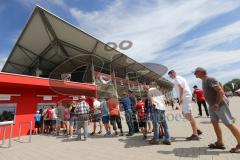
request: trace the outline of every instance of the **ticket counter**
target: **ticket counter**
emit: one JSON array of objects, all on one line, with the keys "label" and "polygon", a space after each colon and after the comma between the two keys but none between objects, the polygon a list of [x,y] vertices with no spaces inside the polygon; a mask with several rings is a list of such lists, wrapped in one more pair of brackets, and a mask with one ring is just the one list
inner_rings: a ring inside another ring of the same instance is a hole
[{"label": "ticket counter", "polygon": [[[38,109],[46,107],[48,105],[56,105],[60,101],[66,99],[76,99],[77,95],[84,95],[88,97],[96,97],[96,86],[91,84],[71,82],[61,82],[60,80],[56,80],[57,85],[58,89],[60,88],[61,92],[53,90],[49,83],[49,79],[45,78],[41,78],[14,74],[4,73],[0,72],[0,124],[7,123],[13,121],[13,125],[12,136],[13,138],[18,136],[18,132],[20,123],[24,123],[27,125],[22,125],[21,132],[21,137],[30,133],[30,126],[26,122],[32,121],[34,125],[34,115]],[[6,127],[6,140],[10,132],[10,127]],[[1,140],[3,136],[3,130],[1,126],[0,139]],[[72,90],[73,95],[69,94]],[[51,80],[51,84],[52,82],[55,80]],[[65,94],[64,91],[68,91]]]}]

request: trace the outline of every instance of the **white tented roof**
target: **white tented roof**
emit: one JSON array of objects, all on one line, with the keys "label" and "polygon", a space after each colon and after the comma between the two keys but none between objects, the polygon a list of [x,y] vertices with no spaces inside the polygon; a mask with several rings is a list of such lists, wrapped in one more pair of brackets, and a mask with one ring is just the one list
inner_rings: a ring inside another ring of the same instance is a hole
[{"label": "white tented roof", "polygon": [[147,79],[158,79],[163,82],[169,84],[169,82],[160,77],[167,72],[167,68],[165,66],[154,64],[143,64],[139,63],[120,52],[114,49],[106,50],[106,44],[97,39],[51,13],[38,6],[34,10],[30,18],[16,43],[2,70],[3,72],[18,73],[16,74],[34,75],[33,72],[36,68],[49,73],[64,62],[64,67],[60,67],[59,72],[66,73],[85,63],[93,61],[94,65],[99,66],[110,63],[118,71],[124,70],[125,72],[128,71],[138,72]]}]

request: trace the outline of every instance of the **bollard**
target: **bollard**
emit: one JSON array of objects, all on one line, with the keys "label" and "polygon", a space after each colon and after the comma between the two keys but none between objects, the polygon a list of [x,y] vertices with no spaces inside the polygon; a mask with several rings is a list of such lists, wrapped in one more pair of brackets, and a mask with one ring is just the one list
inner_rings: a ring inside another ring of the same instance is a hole
[{"label": "bollard", "polygon": [[13,122],[10,126],[10,130],[9,143],[8,147],[9,149],[12,145],[12,134],[13,126]]},{"label": "bollard", "polygon": [[4,125],[3,137],[2,141],[2,145],[6,144],[5,143],[6,131],[6,125]]},{"label": "bollard", "polygon": [[18,140],[21,140],[21,134],[22,128],[22,124],[30,124],[30,129],[29,138],[28,142],[31,143],[32,135],[32,121],[28,122],[20,122],[19,126],[18,135]]},{"label": "bollard", "polygon": [[46,120],[43,120],[42,130],[42,134],[46,133],[45,132],[45,125],[44,121]]},{"label": "bollard", "polygon": [[18,138],[18,140],[20,140],[21,134],[22,123],[20,121],[19,125]]},{"label": "bollard", "polygon": [[29,143],[31,143],[32,135],[32,121],[30,121],[30,130]]},{"label": "bollard", "polygon": [[[8,147],[9,149],[12,145],[12,136],[13,126],[13,122],[6,122],[8,123],[1,124],[0,127],[0,133],[2,134],[3,131],[2,144],[0,145],[4,145],[6,140],[6,134],[7,126],[10,126],[9,139]],[[3,130],[2,128],[3,126]]]}]

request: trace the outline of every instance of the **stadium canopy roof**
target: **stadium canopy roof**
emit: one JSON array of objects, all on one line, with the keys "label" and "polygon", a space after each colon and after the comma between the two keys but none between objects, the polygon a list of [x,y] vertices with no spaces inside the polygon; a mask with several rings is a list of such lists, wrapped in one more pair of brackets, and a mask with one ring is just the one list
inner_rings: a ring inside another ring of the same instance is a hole
[{"label": "stadium canopy roof", "polygon": [[15,45],[2,70],[3,72],[7,72],[28,75],[33,75],[37,68],[49,75],[51,72],[60,65],[64,63],[64,67],[60,67],[58,72],[63,73],[67,73],[73,71],[77,66],[81,66],[87,62],[92,63],[97,66],[103,66],[111,64],[117,72],[123,72],[123,75],[129,72],[135,72],[145,79],[151,80],[155,79],[165,86],[172,87],[171,83],[161,76],[167,72],[166,66],[148,63],[144,64],[139,63],[120,52],[112,48],[106,50],[106,44],[67,22],[42,8],[37,5]]}]

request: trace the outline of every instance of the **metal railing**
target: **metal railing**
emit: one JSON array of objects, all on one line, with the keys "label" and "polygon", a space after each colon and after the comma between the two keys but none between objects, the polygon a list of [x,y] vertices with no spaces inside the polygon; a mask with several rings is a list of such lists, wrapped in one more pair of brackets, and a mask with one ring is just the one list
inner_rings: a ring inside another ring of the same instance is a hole
[{"label": "metal railing", "polygon": [[0,124],[0,132],[2,135],[2,127],[3,129],[2,144],[0,145],[4,145],[5,143],[6,138],[6,134],[7,126],[10,126],[9,139],[8,147],[9,149],[12,145],[12,136],[13,126],[13,122],[9,122],[9,123]]},{"label": "metal railing", "polygon": [[22,140],[21,139],[21,135],[22,127],[23,124],[29,124],[30,126],[30,132],[29,130],[30,134],[29,132],[29,138],[28,142],[31,143],[32,135],[32,121],[28,121],[30,122],[20,122],[19,124],[18,137],[18,141]]}]

